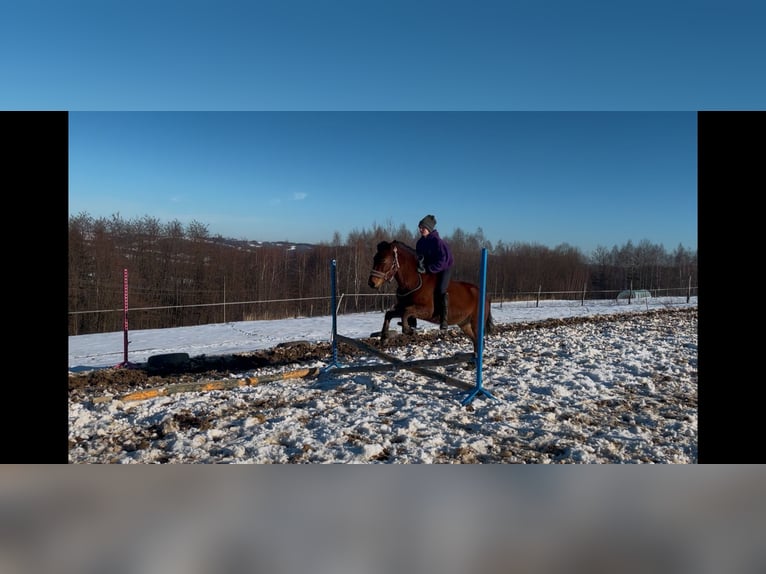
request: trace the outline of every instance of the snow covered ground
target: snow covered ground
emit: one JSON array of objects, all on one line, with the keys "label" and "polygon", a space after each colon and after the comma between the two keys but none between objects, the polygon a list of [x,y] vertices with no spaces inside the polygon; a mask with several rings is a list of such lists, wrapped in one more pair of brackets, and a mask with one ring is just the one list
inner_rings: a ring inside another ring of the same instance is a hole
[{"label": "snow covered ground", "polygon": [[[69,402],[69,461],[75,463],[697,463],[697,368],[698,362],[697,299],[674,298],[625,303],[588,301],[585,305],[570,301],[493,305],[491,310],[497,325],[533,324],[546,319],[562,319],[543,328],[525,328],[487,336],[480,374],[462,364],[431,368],[473,386],[480,382],[491,397],[481,393],[465,405],[466,390],[407,369],[348,373],[331,367],[332,357],[289,367],[231,374],[231,380],[260,377],[314,367],[325,370],[319,376],[274,381],[235,389],[178,393],[139,401],[118,400]],[[142,362],[159,353],[186,352],[191,356],[248,352],[295,340],[318,342],[331,340],[331,318],[249,322],[131,332],[129,361]],[[123,361],[122,333],[69,337],[70,373],[113,366]],[[450,339],[414,343],[386,351],[404,361],[448,356],[472,349],[465,337],[458,345]],[[338,333],[351,338],[368,337],[382,325],[382,313],[338,316]],[[362,355],[344,359],[338,367],[380,364],[381,359]],[[436,326],[420,323],[425,330]]]}]

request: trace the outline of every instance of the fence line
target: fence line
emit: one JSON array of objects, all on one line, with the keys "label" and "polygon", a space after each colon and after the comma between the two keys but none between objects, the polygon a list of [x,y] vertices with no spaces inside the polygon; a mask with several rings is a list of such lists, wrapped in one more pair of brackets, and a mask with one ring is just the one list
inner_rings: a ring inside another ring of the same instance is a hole
[{"label": "fence line", "polygon": [[[329,296],[319,296],[317,297],[278,299],[251,301],[229,302],[201,304],[174,305],[146,307],[131,307],[130,310],[135,311],[155,310],[164,309],[175,309],[201,307],[209,307],[265,303],[293,302],[302,301],[324,299],[329,299]],[[122,309],[109,309],[105,310],[79,311],[70,311],[68,315],[122,311]]]},{"label": "fence line", "polygon": [[[224,307],[238,305],[296,302],[315,300],[330,300],[332,296],[317,296],[311,297],[228,302],[178,305],[143,307],[131,307],[129,311],[140,311],[205,307]],[[584,291],[540,291],[531,292],[497,293],[488,292],[490,299],[493,303],[545,300],[550,300],[549,295],[577,295],[570,300],[574,303],[581,301]],[[673,291],[679,293],[679,296],[696,296],[697,286],[690,289],[682,288],[648,289],[652,297],[671,296],[659,293]],[[340,295],[341,298],[369,297],[394,297],[395,293],[345,293]],[[68,311],[69,316],[93,313],[100,313],[123,312],[124,308],[78,311]],[[617,294],[624,290],[596,290],[587,292],[588,295],[614,293],[615,297],[600,297],[604,300],[617,299]]]}]

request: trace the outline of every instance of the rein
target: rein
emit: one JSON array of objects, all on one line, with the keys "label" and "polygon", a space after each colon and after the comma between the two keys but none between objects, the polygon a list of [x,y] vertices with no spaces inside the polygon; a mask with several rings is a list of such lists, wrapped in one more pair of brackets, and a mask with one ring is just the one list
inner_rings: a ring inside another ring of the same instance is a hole
[{"label": "rein", "polygon": [[420,273],[418,273],[418,286],[404,293],[399,293],[399,292],[398,288],[396,294],[398,298],[406,297],[407,296],[413,293],[418,290],[422,287],[422,277]]},{"label": "rein", "polygon": [[[398,257],[398,251],[397,247],[393,247],[394,261],[392,266],[384,273],[381,272],[374,269],[370,272],[372,276],[381,277],[386,282],[390,282],[394,277],[400,268]],[[396,292],[397,297],[405,297],[413,293],[422,287],[422,278],[420,273],[417,273],[418,277],[418,284],[415,288],[401,294],[397,288],[397,294]]]}]

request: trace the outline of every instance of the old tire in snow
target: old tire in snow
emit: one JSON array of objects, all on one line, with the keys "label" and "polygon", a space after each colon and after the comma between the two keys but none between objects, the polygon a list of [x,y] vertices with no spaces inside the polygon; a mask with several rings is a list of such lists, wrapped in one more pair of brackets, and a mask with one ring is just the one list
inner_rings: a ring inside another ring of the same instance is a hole
[{"label": "old tire in snow", "polygon": [[188,369],[190,366],[190,358],[188,353],[168,353],[170,354],[157,355],[149,357],[147,365],[149,371],[162,372]]}]

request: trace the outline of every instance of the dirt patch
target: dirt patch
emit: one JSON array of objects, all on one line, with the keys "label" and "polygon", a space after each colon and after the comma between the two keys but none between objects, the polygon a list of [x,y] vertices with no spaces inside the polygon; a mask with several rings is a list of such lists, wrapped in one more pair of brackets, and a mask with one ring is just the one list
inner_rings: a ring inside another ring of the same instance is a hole
[{"label": "dirt patch", "polygon": [[[316,343],[298,341],[281,344],[271,349],[233,355],[191,357],[184,368],[170,369],[160,374],[154,373],[142,363],[128,367],[117,367],[95,370],[83,373],[69,373],[69,401],[81,401],[104,395],[120,395],[143,389],[207,380],[217,380],[241,376],[245,373],[267,367],[293,366],[331,359],[332,349],[330,342]],[[495,325],[493,334],[513,333],[526,330],[552,328],[564,325],[626,321],[635,314],[629,313],[545,320],[536,322]],[[437,340],[454,340],[456,345],[465,344],[465,336],[457,329],[444,332],[434,330],[418,332],[411,336],[398,335],[382,344],[378,338],[361,339],[371,345],[385,349],[411,344],[415,341],[430,342]],[[672,309],[642,312],[648,315],[674,314],[684,319],[697,317],[697,307],[686,309]],[[355,348],[340,342],[337,350],[339,359],[347,360],[361,353]]]}]

